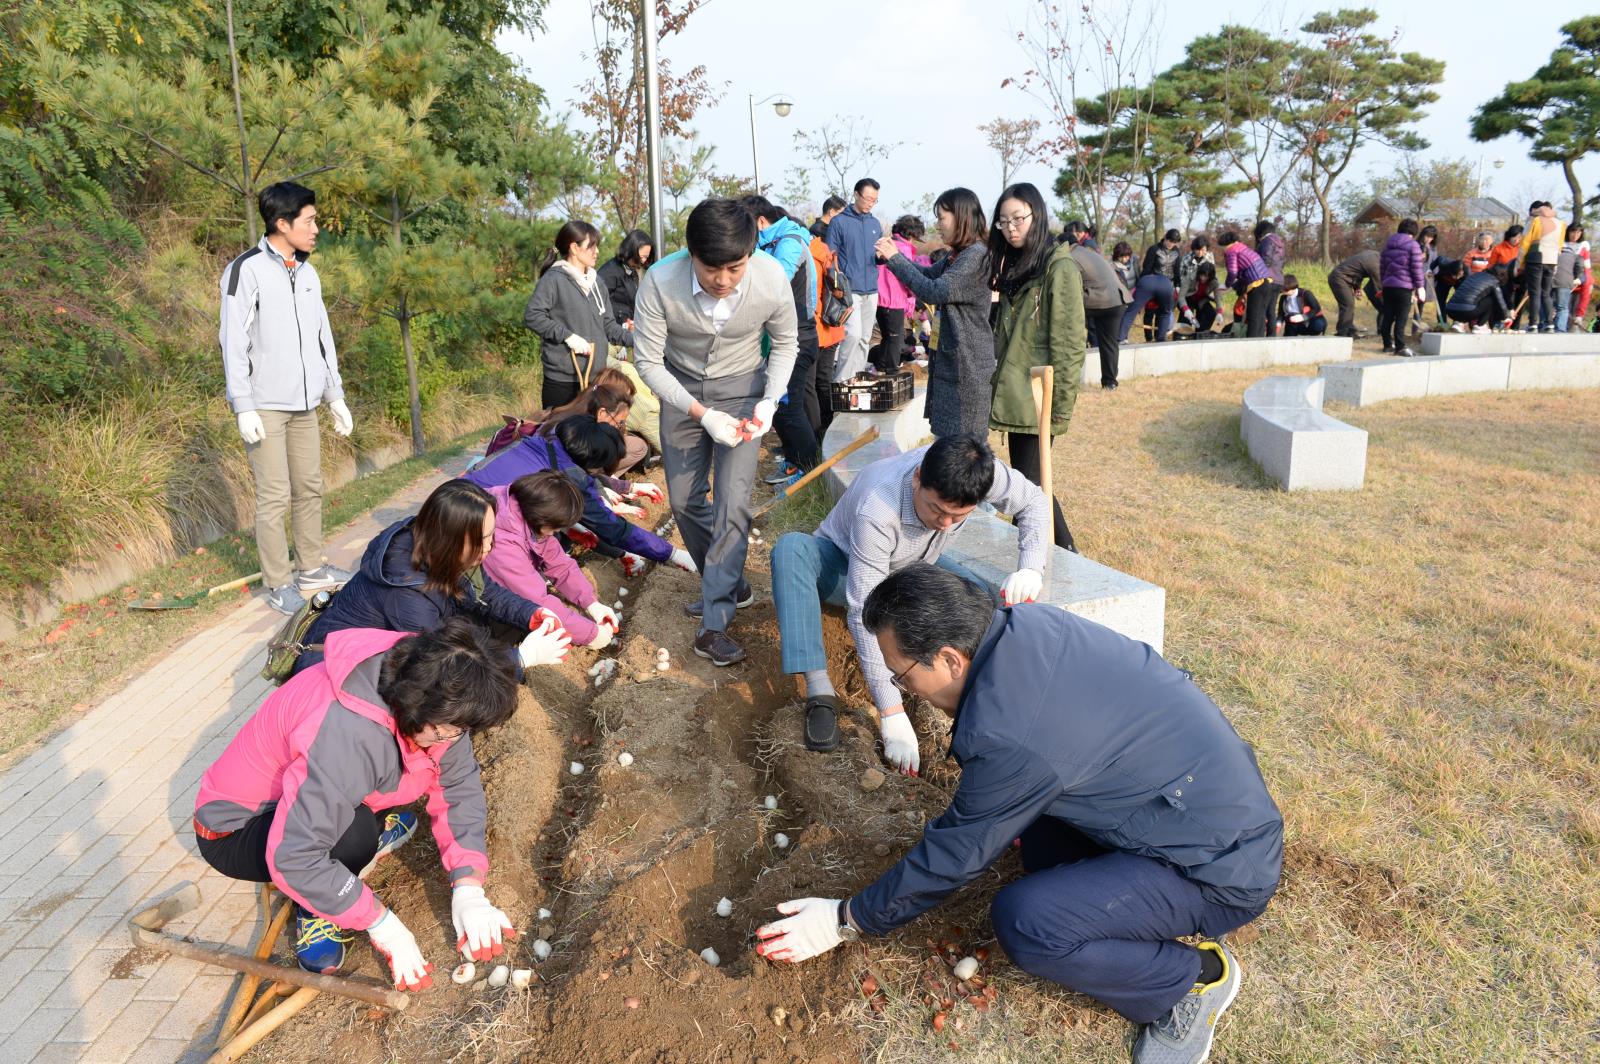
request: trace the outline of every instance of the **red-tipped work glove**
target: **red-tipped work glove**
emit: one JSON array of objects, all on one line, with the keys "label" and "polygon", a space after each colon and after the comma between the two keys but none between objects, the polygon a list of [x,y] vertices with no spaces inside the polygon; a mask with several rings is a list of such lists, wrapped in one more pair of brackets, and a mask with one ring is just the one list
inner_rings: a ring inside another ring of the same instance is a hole
[{"label": "red-tipped work glove", "polygon": [[644,499],[654,504],[660,504],[665,501],[665,496],[660,487],[650,482],[635,482],[630,490],[629,498]]},{"label": "red-tipped work glove", "polygon": [[488,901],[481,886],[468,884],[455,887],[452,896],[452,920],[458,936],[457,949],[469,960],[488,960],[505,952],[503,941],[506,936],[515,936],[515,929],[505,914]]},{"label": "red-tipped work glove", "polygon": [[432,987],[431,973],[433,965],[425,960],[414,936],[392,910],[385,910],[383,916],[367,930],[374,948],[388,963],[397,990],[418,991]]},{"label": "red-tipped work glove", "polygon": [[776,910],[788,917],[760,927],[755,932],[759,942],[756,948],[758,954],[770,960],[795,963],[809,959],[832,949],[842,941],[839,931],[839,900],[804,898],[779,903]]},{"label": "red-tipped work glove", "polygon": [[581,526],[574,526],[566,530],[566,536],[574,545],[586,550],[594,550],[598,548],[599,540],[596,534]]},{"label": "red-tipped work glove", "polygon": [[631,579],[640,575],[645,571],[648,562],[641,556],[632,552],[627,552],[622,556],[621,561],[625,576]]}]

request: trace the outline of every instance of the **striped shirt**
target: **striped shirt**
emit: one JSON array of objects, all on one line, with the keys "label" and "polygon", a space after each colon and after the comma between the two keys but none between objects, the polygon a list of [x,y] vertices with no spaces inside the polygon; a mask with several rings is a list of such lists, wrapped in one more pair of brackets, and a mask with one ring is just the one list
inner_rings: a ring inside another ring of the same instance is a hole
[{"label": "striped shirt", "polygon": [[[964,522],[943,533],[928,528],[914,510],[912,473],[919,469],[928,446],[873,463],[861,471],[815,533],[836,545],[848,558],[847,623],[857,649],[861,671],[879,711],[899,706],[903,698],[892,682],[875,637],[865,629],[861,616],[866,598],[890,573],[916,562],[935,563]],[[1019,535],[1019,566],[1044,572],[1051,526],[1049,502],[1041,489],[1012,468],[995,459],[995,479],[984,501],[1003,514],[1014,516]]]}]

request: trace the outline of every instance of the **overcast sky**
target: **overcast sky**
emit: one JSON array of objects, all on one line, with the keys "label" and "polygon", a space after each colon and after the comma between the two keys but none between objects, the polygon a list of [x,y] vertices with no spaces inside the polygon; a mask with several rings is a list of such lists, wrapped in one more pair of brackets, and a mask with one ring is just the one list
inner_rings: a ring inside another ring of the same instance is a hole
[{"label": "overcast sky", "polygon": [[[762,180],[782,190],[786,168],[804,163],[792,140],[796,129],[812,129],[837,115],[856,114],[869,121],[874,140],[904,142],[890,160],[874,165],[871,175],[882,183],[880,216],[914,209],[924,197],[956,184],[973,188],[987,206],[1000,191],[999,163],[976,127],[996,117],[1049,119],[1042,105],[1001,81],[1025,71],[1030,63],[1015,39],[1038,0],[891,0],[836,4],[821,1],[710,0],[662,50],[678,71],[703,63],[721,98],[695,116],[700,141],[715,146],[718,171],[748,174],[752,163],[747,97],[784,93],[795,105],[788,118],[777,117],[770,104],[757,108]],[[1487,22],[1460,0],[1409,0],[1385,5],[1375,32],[1398,35],[1398,47],[1445,60],[1445,82],[1420,129],[1440,155],[1484,160],[1484,189],[1521,211],[1534,196],[1564,201],[1567,190],[1559,169],[1528,160],[1526,142],[1513,136],[1482,146],[1468,136],[1469,116],[1509,80],[1530,75],[1560,41],[1559,24],[1577,15],[1575,2],[1539,3]],[[592,74],[593,33],[585,0],[552,0],[546,12],[547,32],[535,38],[506,34],[500,45],[521,60],[557,111],[572,111],[574,125],[583,125],[574,108],[580,86]],[[1228,22],[1297,25],[1313,12],[1351,4],[1277,6],[1219,3],[1159,5],[1157,69],[1180,61],[1185,43]],[[1389,166],[1393,153],[1370,147],[1355,161],[1345,181]],[[1055,165],[1033,163],[1015,178],[1034,181],[1050,200]],[[1579,171],[1590,194],[1600,178],[1600,160]],[[821,199],[821,184],[813,179],[813,200]]]}]

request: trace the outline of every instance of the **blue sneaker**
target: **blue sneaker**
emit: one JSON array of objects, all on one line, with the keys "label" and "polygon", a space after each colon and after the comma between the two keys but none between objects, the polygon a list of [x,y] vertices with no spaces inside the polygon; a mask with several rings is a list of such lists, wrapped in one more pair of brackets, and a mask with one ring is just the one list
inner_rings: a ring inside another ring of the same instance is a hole
[{"label": "blue sneaker", "polygon": [[340,928],[329,920],[316,916],[300,906],[295,907],[295,953],[300,966],[310,973],[335,974],[344,963],[347,944],[354,940],[354,933]]},{"label": "blue sneaker", "polygon": [[361,871],[360,878],[365,878],[374,868],[379,860],[398,849],[411,839],[418,827],[418,818],[414,812],[401,810],[388,813],[385,818],[385,825],[379,836],[379,846],[373,857]]}]

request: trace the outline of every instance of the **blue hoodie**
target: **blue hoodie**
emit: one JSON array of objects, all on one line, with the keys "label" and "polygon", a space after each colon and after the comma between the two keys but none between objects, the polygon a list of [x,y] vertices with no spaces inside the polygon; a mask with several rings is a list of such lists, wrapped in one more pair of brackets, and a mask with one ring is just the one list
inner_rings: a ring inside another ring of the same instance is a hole
[{"label": "blue hoodie", "polygon": [[808,230],[790,218],[786,217],[773,223],[759,234],[757,247],[777,260],[793,285],[798,268],[804,266],[806,274],[804,305],[796,308],[799,322],[804,323],[815,318],[818,287],[814,262],[810,253],[811,236]]},{"label": "blue hoodie", "polygon": [[1060,819],[1108,849],[1138,854],[1170,864],[1216,903],[1250,909],[1263,909],[1278,886],[1282,863],[1282,818],[1264,783],[1251,748],[1204,693],[1148,646],[1053,606],[1027,605],[998,610],[975,654],[952,727],[951,753],[963,770],[949,810],[927,826],[923,838],[903,859],[850,901],[850,916],[864,932],[882,935],[914,918],[989,868],[1027,827],[1044,815]]}]

